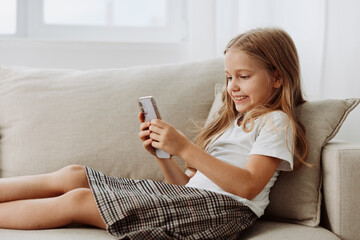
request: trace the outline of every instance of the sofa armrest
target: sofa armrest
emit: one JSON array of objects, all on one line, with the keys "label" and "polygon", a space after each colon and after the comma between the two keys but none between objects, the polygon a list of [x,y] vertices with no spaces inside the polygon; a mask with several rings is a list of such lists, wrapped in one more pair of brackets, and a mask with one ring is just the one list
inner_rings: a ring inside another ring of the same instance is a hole
[{"label": "sofa armrest", "polygon": [[324,200],[324,208],[325,214],[323,224],[342,239],[357,239],[360,235],[360,151],[360,143],[337,141],[332,141],[325,146],[322,153],[323,188]]}]

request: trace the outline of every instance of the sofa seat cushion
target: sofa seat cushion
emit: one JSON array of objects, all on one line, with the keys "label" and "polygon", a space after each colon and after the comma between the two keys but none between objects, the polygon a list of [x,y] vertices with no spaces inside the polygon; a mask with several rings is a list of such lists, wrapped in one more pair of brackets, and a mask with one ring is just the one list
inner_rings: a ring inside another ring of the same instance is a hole
[{"label": "sofa seat cushion", "polygon": [[277,240],[281,239],[292,240],[315,239],[318,240],[340,240],[340,238],[330,231],[322,227],[310,227],[297,224],[288,223],[271,221],[259,220],[255,225],[241,233],[238,239],[264,240]]},{"label": "sofa seat cushion", "polygon": [[[281,239],[294,240],[312,239],[321,240],[340,240],[336,235],[322,227],[309,227],[295,224],[278,222],[266,221],[259,220],[256,224],[249,229],[241,233],[238,239],[267,240],[277,240]],[[65,239],[70,240],[93,240],[97,239],[106,240],[113,240],[114,238],[105,231],[100,229],[77,226],[77,227],[62,228],[45,230],[33,230],[29,231],[21,230],[14,230],[0,229],[0,235],[2,240],[24,239],[31,240],[61,240]]]},{"label": "sofa seat cushion", "polygon": [[33,240],[65,240],[63,239],[70,240],[114,240],[114,237],[109,234],[104,230],[95,228],[85,227],[70,227],[68,228],[63,228],[40,230],[20,230],[4,229],[0,229],[1,240],[13,240],[17,239],[22,240],[20,239]]}]

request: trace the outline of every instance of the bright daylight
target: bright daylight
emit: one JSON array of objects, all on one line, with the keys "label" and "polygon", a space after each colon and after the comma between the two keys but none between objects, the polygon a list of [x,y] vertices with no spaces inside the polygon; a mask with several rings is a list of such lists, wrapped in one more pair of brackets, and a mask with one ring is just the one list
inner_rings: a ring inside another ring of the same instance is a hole
[{"label": "bright daylight", "polygon": [[360,92],[359,70],[360,64],[359,1],[351,0],[37,0],[0,0],[0,240],[19,240],[109,240],[113,239],[152,240],[206,240],[261,240],[304,239],[327,240],[358,240],[360,235]]}]

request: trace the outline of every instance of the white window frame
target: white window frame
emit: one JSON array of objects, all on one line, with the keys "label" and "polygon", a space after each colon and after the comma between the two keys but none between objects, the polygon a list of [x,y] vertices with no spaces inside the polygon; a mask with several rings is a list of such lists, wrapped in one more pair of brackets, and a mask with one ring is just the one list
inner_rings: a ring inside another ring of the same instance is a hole
[{"label": "white window frame", "polygon": [[26,30],[26,26],[27,9],[26,11],[27,0],[17,0],[17,7],[16,12],[17,10],[16,17],[16,32],[13,34],[0,34],[0,38],[4,39],[11,38],[20,38],[25,37]]},{"label": "white window frame", "polygon": [[185,41],[187,37],[186,22],[186,10],[187,0],[167,0],[167,24],[163,27],[134,27],[112,26],[89,26],[55,25],[45,24],[42,19],[43,13],[43,0],[17,0],[17,30],[16,34],[8,35],[1,35],[1,37],[16,37],[33,39],[50,40],[81,41],[100,41],[123,42],[144,42],[167,43],[180,43]]}]

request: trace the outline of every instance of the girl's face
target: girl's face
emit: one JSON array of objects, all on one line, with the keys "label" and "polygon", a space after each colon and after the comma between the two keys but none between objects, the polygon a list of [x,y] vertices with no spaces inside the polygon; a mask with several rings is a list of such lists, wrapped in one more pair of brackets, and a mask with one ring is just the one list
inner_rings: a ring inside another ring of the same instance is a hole
[{"label": "girl's face", "polygon": [[253,61],[251,59],[247,54],[240,50],[230,48],[225,55],[225,70],[227,81],[227,92],[234,102],[238,112],[244,113],[250,110],[255,106],[267,102],[275,89],[281,86],[280,81],[274,81],[273,76],[270,76],[267,70],[261,67]]}]

